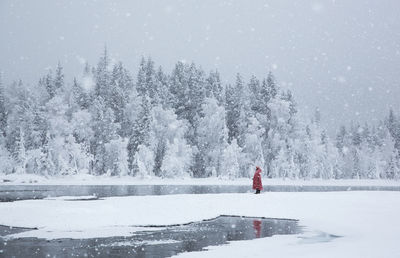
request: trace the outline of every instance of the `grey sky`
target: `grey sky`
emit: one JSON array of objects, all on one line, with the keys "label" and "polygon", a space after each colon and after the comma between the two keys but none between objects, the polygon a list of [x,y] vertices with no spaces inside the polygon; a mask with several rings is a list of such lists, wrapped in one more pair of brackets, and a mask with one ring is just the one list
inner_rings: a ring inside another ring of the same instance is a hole
[{"label": "grey sky", "polygon": [[292,90],[301,110],[306,114],[312,112],[317,105],[322,112],[324,123],[332,130],[352,119],[362,122],[380,119],[391,106],[400,113],[400,20],[400,0],[349,0],[324,1],[264,0],[241,1],[191,0],[107,1],[1,0],[0,5],[0,66],[6,83],[19,78],[30,83],[36,83],[39,77],[45,74],[47,68],[55,66],[59,60],[64,66],[68,78],[81,73],[84,60],[95,65],[106,43],[113,59],[123,62],[132,72],[136,72],[140,57],[151,55],[157,64],[162,65],[166,71],[170,71],[177,60],[193,61],[207,71],[217,68],[225,81],[233,82],[236,73],[240,71],[246,80],[253,74],[262,78],[271,69],[283,88]]}]

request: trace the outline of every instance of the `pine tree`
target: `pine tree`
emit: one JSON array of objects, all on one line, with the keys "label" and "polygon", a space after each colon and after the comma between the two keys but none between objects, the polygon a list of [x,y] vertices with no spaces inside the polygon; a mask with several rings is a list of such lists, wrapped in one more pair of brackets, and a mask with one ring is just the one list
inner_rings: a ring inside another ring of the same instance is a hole
[{"label": "pine tree", "polygon": [[55,174],[56,173],[54,165],[52,160],[52,156],[51,150],[49,145],[50,137],[49,132],[46,132],[43,138],[42,146],[40,148],[41,152],[40,157],[39,163],[40,161],[39,172],[42,174],[46,176],[50,176]]},{"label": "pine tree", "polygon": [[186,104],[187,109],[187,113],[186,118],[192,126],[198,121],[195,121],[196,117],[199,117],[202,110],[201,108],[205,98],[205,94],[204,90],[205,86],[205,79],[204,72],[196,67],[193,62],[188,68],[187,66],[188,81],[187,81],[189,89],[189,103]]},{"label": "pine tree", "polygon": [[139,69],[137,77],[136,85],[136,89],[139,95],[142,96],[148,95],[147,91],[146,76],[146,61],[144,57],[143,56],[140,62]]},{"label": "pine tree", "polygon": [[356,147],[356,148],[360,148],[362,141],[362,129],[358,123],[356,126],[352,126],[351,129],[352,145]]},{"label": "pine tree", "polygon": [[346,143],[345,143],[347,135],[346,129],[345,126],[341,126],[339,131],[336,137],[336,146],[341,154],[344,155],[346,151],[343,149],[346,147]]},{"label": "pine tree", "polygon": [[237,126],[235,123],[236,119],[235,114],[235,101],[234,96],[235,92],[233,86],[229,84],[229,85],[226,86],[225,98],[226,98],[225,104],[226,114],[226,123],[228,130],[228,142],[230,143],[234,138],[237,134]]},{"label": "pine tree", "polygon": [[102,97],[98,97],[95,101],[92,108],[93,125],[92,129],[94,133],[94,135],[91,146],[91,149],[94,156],[94,168],[96,174],[105,174],[107,171],[107,153],[104,145],[117,137],[118,124],[114,123],[115,119],[113,111],[108,107],[106,106],[105,102]]},{"label": "pine tree", "polygon": [[15,142],[16,148],[15,152],[13,153],[16,160],[18,164],[17,167],[16,172],[19,173],[25,173],[26,171],[26,165],[27,161],[25,143],[25,136],[24,132],[22,128],[19,128],[18,136]]},{"label": "pine tree", "polygon": [[293,118],[297,113],[298,112],[297,109],[296,101],[295,101],[292,93],[289,89],[286,93],[285,98],[285,100],[289,102],[290,106],[289,106],[291,118],[291,121]]},{"label": "pine tree", "polygon": [[154,167],[153,171],[154,175],[158,177],[161,176],[162,172],[161,168],[162,166],[163,160],[165,156],[167,149],[167,144],[164,138],[160,138],[158,142],[156,147],[155,156]]},{"label": "pine tree", "polygon": [[113,110],[116,118],[115,122],[119,123],[123,122],[124,110],[128,101],[128,97],[129,93],[132,89],[133,86],[132,79],[127,71],[123,66],[121,62],[114,66],[113,71],[111,77],[110,91],[110,95],[107,102],[109,107]]},{"label": "pine tree", "polygon": [[170,87],[169,82],[168,76],[164,73],[162,68],[161,65],[158,69],[156,76],[157,92],[156,96],[162,106],[167,109],[172,107],[172,95],[169,88]]},{"label": "pine tree", "polygon": [[248,82],[248,87],[250,94],[249,99],[249,104],[251,109],[252,115],[253,116],[260,120],[260,115],[264,117],[267,113],[268,107],[266,103],[268,102],[264,100],[262,94],[261,96],[262,87],[266,87],[266,82],[264,79],[261,85],[260,81],[257,78],[257,77],[253,75],[250,79],[249,84]]},{"label": "pine tree", "polygon": [[81,86],[74,77],[72,89],[72,94],[74,102],[82,109],[86,109],[89,108],[89,98],[85,92],[83,90]]},{"label": "pine tree", "polygon": [[319,108],[316,108],[314,114],[314,122],[318,125],[320,126],[321,122],[321,114]]},{"label": "pine tree", "polygon": [[222,85],[219,72],[217,70],[215,71],[211,71],[207,79],[206,80],[206,89],[205,96],[209,98],[213,97],[217,99],[220,106],[221,105],[222,105],[224,101],[224,92],[223,85]]},{"label": "pine tree", "polygon": [[173,97],[172,100],[172,106],[178,116],[178,119],[186,119],[187,117],[186,112],[185,114],[186,105],[189,101],[189,87],[187,82],[187,78],[185,66],[182,62],[178,62],[175,66],[174,70],[172,72],[170,86],[170,91]]},{"label": "pine tree", "polygon": [[273,72],[269,72],[268,77],[267,75],[266,86],[267,86],[264,93],[263,90],[261,93],[265,99],[269,99],[274,98],[276,97],[278,93],[278,89],[274,75],[271,73]]},{"label": "pine tree", "polygon": [[56,89],[54,83],[54,81],[52,76],[52,72],[53,71],[49,70],[48,74],[47,74],[43,80],[44,80],[44,85],[47,91],[49,98],[50,99],[54,97],[56,93]]},{"label": "pine tree", "polygon": [[141,109],[136,121],[133,127],[134,127],[130,136],[129,141],[127,146],[128,152],[128,164],[130,172],[134,177],[137,173],[137,165],[135,162],[135,156],[139,149],[139,146],[143,144],[146,145],[147,143],[150,124],[151,117],[150,116],[150,102],[148,98],[142,97]]},{"label": "pine tree", "polygon": [[146,86],[148,94],[151,100],[152,105],[153,104],[157,101],[156,96],[158,90],[157,88],[156,77],[156,73],[154,67],[154,63],[150,57],[147,60],[145,68],[146,82]]},{"label": "pine tree", "polygon": [[239,140],[240,134],[240,127],[241,123],[240,119],[244,115],[240,113],[243,112],[243,102],[240,100],[243,96],[243,90],[244,86],[243,84],[242,77],[238,73],[236,77],[236,82],[234,87],[228,85],[226,92],[226,115],[228,131],[228,142],[231,143],[233,139]]},{"label": "pine tree", "polygon": [[110,93],[110,73],[108,69],[109,69],[109,59],[108,55],[107,48],[105,47],[103,55],[100,59],[98,63],[97,67],[95,71],[95,78],[96,82],[95,89],[95,93],[96,97],[102,97],[103,99],[107,99]]},{"label": "pine tree", "polygon": [[140,96],[146,96],[150,97],[152,103],[154,104],[157,100],[156,96],[157,94],[157,90],[156,73],[154,67],[154,62],[149,58],[146,60],[143,56],[142,58],[139,67],[139,69],[137,77],[136,87],[137,91]]},{"label": "pine tree", "polygon": [[59,61],[56,70],[56,72],[54,80],[54,87],[55,91],[58,91],[63,89],[64,85],[64,78],[63,69]]},{"label": "pine tree", "polygon": [[7,113],[5,105],[4,86],[3,88],[2,75],[0,71],[0,135],[3,135],[1,136],[6,137],[7,123]]},{"label": "pine tree", "polygon": [[[390,109],[388,118],[386,120],[386,125],[395,143],[395,147],[398,151],[399,154],[400,152],[400,123],[396,117],[392,109]],[[399,158],[400,160],[400,155]]]}]

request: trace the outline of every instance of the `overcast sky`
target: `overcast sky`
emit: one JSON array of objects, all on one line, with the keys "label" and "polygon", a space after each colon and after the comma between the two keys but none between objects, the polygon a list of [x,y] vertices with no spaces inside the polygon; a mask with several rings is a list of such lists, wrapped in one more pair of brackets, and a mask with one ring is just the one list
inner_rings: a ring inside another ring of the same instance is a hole
[{"label": "overcast sky", "polygon": [[49,67],[54,67],[59,61],[64,65],[68,80],[73,76],[81,74],[84,62],[96,63],[106,44],[113,59],[123,62],[132,72],[136,73],[141,55],[150,56],[169,73],[178,60],[193,61],[207,71],[217,68],[226,82],[233,82],[236,73],[240,72],[246,80],[253,74],[261,78],[271,69],[283,88],[292,90],[302,114],[310,114],[317,106],[321,110],[324,124],[333,132],[341,123],[348,123],[351,119],[362,122],[380,119],[386,114],[391,106],[400,114],[400,0],[341,0],[319,1],[271,0],[233,1],[199,0],[94,1],[72,0],[68,1],[44,0],[0,0],[0,68],[3,72],[3,80],[7,83],[20,78],[29,83],[36,83]]}]

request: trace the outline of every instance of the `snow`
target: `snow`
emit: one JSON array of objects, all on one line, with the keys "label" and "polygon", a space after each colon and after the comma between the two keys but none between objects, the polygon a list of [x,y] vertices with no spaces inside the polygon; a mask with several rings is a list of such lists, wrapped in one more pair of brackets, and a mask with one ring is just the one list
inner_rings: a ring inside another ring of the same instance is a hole
[{"label": "snow", "polygon": [[[144,178],[127,176],[119,176],[111,177],[106,175],[104,176],[95,176],[87,174],[82,174],[63,176],[45,177],[32,174],[0,174],[0,186],[3,185],[250,185],[252,184],[251,178],[237,178],[232,180],[224,178],[215,177],[205,178],[171,178],[149,177]],[[267,179],[264,177],[262,182],[266,185],[281,185],[304,186],[391,186],[400,186],[400,180],[368,179],[352,179],[330,180],[317,179],[303,180],[298,179],[296,180],[275,178],[273,179]]]},{"label": "snow", "polygon": [[[34,200],[0,203],[0,224],[39,229],[13,235],[12,237],[38,237],[52,239],[66,236],[75,238],[116,236],[132,233],[136,230],[143,230],[139,226],[152,225],[172,225],[214,218],[222,214],[261,217],[298,219],[300,226],[304,227],[305,233],[299,235],[277,236],[249,241],[230,242],[227,246],[209,247],[207,252],[179,254],[183,257],[263,257],[267,254],[274,257],[398,257],[400,253],[400,245],[398,245],[398,235],[400,231],[400,192],[389,192],[347,191],[343,192],[269,192],[256,195],[248,193],[240,194],[214,194],[112,197],[101,200],[82,201]],[[329,235],[341,236],[338,238],[327,239]]]},{"label": "snow", "polygon": [[43,198],[46,200],[51,200],[68,201],[87,200],[97,200],[98,198],[98,197],[94,195],[91,195],[87,196],[67,196],[51,197]]},{"label": "snow", "polygon": [[163,240],[145,241],[129,241],[119,242],[108,244],[103,244],[99,246],[108,247],[112,247],[131,246],[150,245],[154,245],[171,244],[180,243],[180,241],[172,240],[173,239],[169,239],[167,240]]},{"label": "snow", "polygon": [[151,231],[162,230],[158,228],[135,227],[127,226],[122,227],[112,226],[103,226],[105,227],[93,228],[85,228],[82,230],[51,231],[42,229],[24,232],[5,236],[5,239],[16,238],[25,238],[38,237],[50,240],[53,239],[66,239],[64,238],[73,239],[88,239],[102,237],[104,238],[109,237],[116,237],[114,236],[125,237],[132,236],[133,232],[142,231]]}]

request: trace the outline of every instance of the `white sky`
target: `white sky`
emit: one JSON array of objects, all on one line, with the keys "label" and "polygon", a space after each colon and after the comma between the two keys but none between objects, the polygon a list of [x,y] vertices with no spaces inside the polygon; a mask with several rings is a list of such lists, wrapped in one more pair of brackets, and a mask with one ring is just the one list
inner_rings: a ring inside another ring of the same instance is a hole
[{"label": "white sky", "polygon": [[391,105],[400,114],[400,19],[398,13],[400,1],[394,0],[345,0],[317,1],[285,0],[220,1],[212,0],[113,1],[51,0],[0,0],[0,66],[6,83],[21,77],[25,82],[34,83],[59,61],[64,65],[68,80],[81,73],[84,60],[95,65],[106,43],[113,58],[122,61],[135,74],[142,55],[150,56],[167,71],[171,71],[177,60],[193,61],[207,71],[217,68],[226,82],[233,82],[235,74],[240,71],[247,80],[253,73],[260,78],[272,70],[283,88],[292,90],[301,110],[306,114],[319,107],[325,124],[332,133],[341,124],[353,119],[361,122],[379,119],[386,115]]}]

